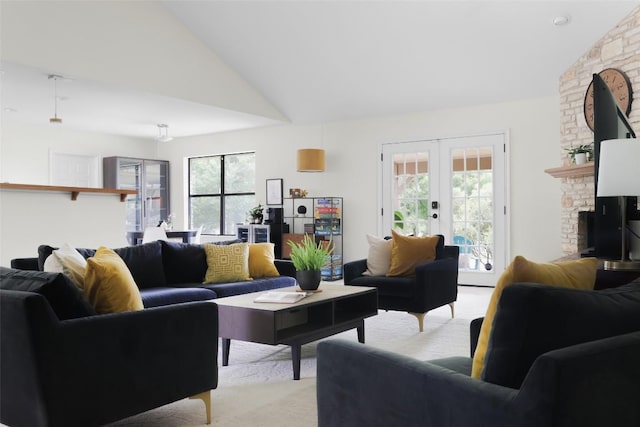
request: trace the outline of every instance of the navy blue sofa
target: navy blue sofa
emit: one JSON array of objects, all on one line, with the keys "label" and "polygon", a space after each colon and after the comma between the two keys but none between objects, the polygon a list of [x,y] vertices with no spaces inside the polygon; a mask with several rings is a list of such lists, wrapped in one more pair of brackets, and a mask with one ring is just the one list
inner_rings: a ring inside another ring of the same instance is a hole
[{"label": "navy blue sofa", "polygon": [[[459,357],[422,361],[391,352],[340,340],[327,340],[319,343],[317,351],[318,427],[341,426],[383,426],[486,427],[563,427],[640,426],[640,363],[640,279],[628,284],[603,290],[586,291],[531,284],[514,284],[505,288],[498,305],[481,380],[470,378],[472,357]],[[482,319],[471,323],[472,354]]]},{"label": "navy blue sofa", "polygon": [[0,422],[7,426],[52,427],[83,427],[98,426],[124,418],[188,397],[203,399],[207,416],[202,418],[203,423],[211,421],[211,390],[218,386],[218,307],[214,302],[194,302],[113,314],[97,314],[68,277],[60,273],[19,270],[0,267]]},{"label": "navy blue sofa", "polygon": [[[281,276],[229,283],[202,284],[208,266],[203,245],[168,241],[156,241],[140,245],[113,249],[124,261],[131,272],[140,292],[144,306],[148,308],[193,301],[201,301],[247,293],[286,287],[295,286],[295,270],[290,260],[276,260],[275,264]],[[12,259],[11,268],[26,270],[43,270],[45,260],[56,248],[42,244],[38,249],[38,257]],[[76,248],[86,258],[93,256],[96,249]]]}]

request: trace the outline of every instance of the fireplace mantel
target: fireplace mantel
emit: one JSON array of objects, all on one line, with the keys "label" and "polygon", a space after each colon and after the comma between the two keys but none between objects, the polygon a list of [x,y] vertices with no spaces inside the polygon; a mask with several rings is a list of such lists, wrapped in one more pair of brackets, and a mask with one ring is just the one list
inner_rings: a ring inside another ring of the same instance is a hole
[{"label": "fireplace mantel", "polygon": [[545,169],[545,172],[556,178],[580,177],[587,176],[594,176],[594,162],[588,162],[583,164],[577,165],[570,165],[554,168]]}]

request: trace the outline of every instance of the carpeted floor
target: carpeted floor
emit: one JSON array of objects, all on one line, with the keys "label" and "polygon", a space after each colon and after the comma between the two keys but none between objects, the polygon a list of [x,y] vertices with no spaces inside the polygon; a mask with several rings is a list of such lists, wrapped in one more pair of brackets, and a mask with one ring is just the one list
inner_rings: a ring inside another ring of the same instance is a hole
[{"label": "carpeted floor", "polygon": [[[316,366],[315,352],[317,343],[308,344],[302,347],[301,380],[293,381],[289,347],[283,346],[270,346],[236,341],[232,341],[229,366],[219,368],[219,387],[212,392],[213,426],[271,426],[286,427],[315,426],[317,415],[315,398]],[[483,316],[493,289],[461,286],[455,307],[456,317],[452,320],[449,307],[445,306],[429,312],[425,318],[423,333],[418,333],[417,319],[405,313],[380,311],[378,315],[365,320],[365,334],[366,344],[425,360],[449,356],[469,354],[469,340],[468,329],[470,320]],[[203,401],[185,399],[115,423],[109,426],[206,426]],[[338,338],[357,341],[356,331],[351,330],[327,339]]]}]

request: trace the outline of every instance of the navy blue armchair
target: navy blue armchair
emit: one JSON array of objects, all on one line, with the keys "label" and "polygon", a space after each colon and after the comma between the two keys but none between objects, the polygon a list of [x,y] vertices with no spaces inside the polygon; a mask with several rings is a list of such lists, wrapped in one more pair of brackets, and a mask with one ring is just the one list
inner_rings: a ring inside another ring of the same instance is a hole
[{"label": "navy blue armchair", "polygon": [[415,266],[415,275],[406,277],[368,276],[362,274],[367,270],[367,259],[362,259],[344,264],[344,285],[365,286],[376,287],[378,291],[378,305],[381,310],[405,311],[415,316],[418,320],[419,331],[423,332],[423,324],[426,313],[431,310],[447,304],[451,307],[451,316],[454,317],[454,303],[457,299],[458,285],[458,268],[459,246],[444,246],[444,236],[440,235],[440,239],[436,251],[436,260]]},{"label": "navy blue armchair", "polygon": [[[622,287],[600,291],[585,291],[532,284],[513,284],[505,289],[498,305],[492,333],[485,363],[491,367],[480,379],[470,378],[472,358],[463,356],[424,361],[365,345],[336,339],[319,342],[317,350],[318,427],[359,426],[486,427],[599,427],[603,426],[636,427],[640,425],[640,364],[640,280]],[[482,320],[478,319],[471,323],[471,343],[473,352]]]}]

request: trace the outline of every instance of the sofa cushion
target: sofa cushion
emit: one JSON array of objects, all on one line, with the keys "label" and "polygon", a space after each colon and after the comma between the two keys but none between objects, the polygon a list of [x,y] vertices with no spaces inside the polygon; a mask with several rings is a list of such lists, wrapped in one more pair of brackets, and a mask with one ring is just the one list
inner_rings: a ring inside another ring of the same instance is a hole
[{"label": "sofa cushion", "polygon": [[443,240],[441,236],[430,236],[424,237],[404,236],[392,230],[392,241],[391,260],[389,269],[386,276],[410,276],[415,275],[415,269],[416,265],[436,259],[436,247],[443,244]]},{"label": "sofa cushion", "polygon": [[397,277],[375,276],[362,276],[352,280],[349,285],[365,286],[376,287],[378,291],[378,296],[389,296],[407,298],[412,298],[415,293],[416,280],[415,277]]},{"label": "sofa cushion", "polygon": [[368,254],[366,260],[367,266],[367,270],[361,274],[367,276],[383,276],[388,273],[391,262],[391,253],[393,242],[391,239],[384,239],[368,234],[366,237],[369,244]]},{"label": "sofa cushion", "polygon": [[114,251],[105,247],[99,247],[94,256],[87,260],[84,292],[87,298],[97,312],[101,314],[136,310],[140,310],[144,308],[138,288],[130,272],[122,258]]},{"label": "sofa cushion", "polygon": [[276,277],[281,276],[274,264],[275,259],[274,248],[274,243],[253,243],[249,245],[249,273],[251,278],[255,279],[267,277]]},{"label": "sofa cushion", "polygon": [[230,245],[221,245],[205,244],[204,246],[207,259],[207,271],[204,279],[204,283],[224,283],[251,280],[249,273],[249,243],[241,243]]},{"label": "sofa cushion", "polygon": [[96,311],[92,307],[86,300],[81,291],[64,274],[35,271],[18,270],[0,267],[0,289],[38,293],[44,296],[51,306],[53,311],[57,316],[61,320],[77,318],[95,315]]},{"label": "sofa cushion", "polygon": [[167,285],[182,285],[190,283],[195,283],[202,284],[207,270],[207,263],[206,254],[203,245],[169,241],[161,241],[163,266]]},{"label": "sofa cushion", "polygon": [[579,289],[593,289],[595,282],[598,262],[596,258],[585,258],[578,260],[553,263],[535,263],[521,256],[516,256],[500,277],[491,297],[482,326],[473,360],[472,378],[481,378],[484,360],[494,321],[494,317],[498,303],[504,289],[514,283],[519,282],[528,282]]},{"label": "sofa cushion", "polygon": [[167,282],[165,277],[163,265],[162,246],[160,240],[134,246],[130,246],[114,249],[114,252],[118,254],[126,264],[138,287],[142,289],[159,286],[165,286]]},{"label": "sofa cushion", "polygon": [[214,299],[217,297],[216,293],[209,289],[198,287],[157,287],[141,290],[140,292],[144,307],[148,308],[195,301],[204,301]]},{"label": "sofa cushion", "polygon": [[207,284],[203,286],[215,292],[219,298],[243,294],[268,290],[287,287],[292,287],[296,285],[296,282],[294,278],[287,276],[278,277],[230,283],[225,283]]},{"label": "sofa cushion", "polygon": [[482,378],[489,382],[513,388],[519,388],[529,369],[537,357],[549,351],[604,338],[640,330],[640,283],[634,283],[600,291],[580,290],[532,284],[517,284],[505,288],[499,303],[486,356]]}]

